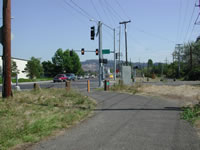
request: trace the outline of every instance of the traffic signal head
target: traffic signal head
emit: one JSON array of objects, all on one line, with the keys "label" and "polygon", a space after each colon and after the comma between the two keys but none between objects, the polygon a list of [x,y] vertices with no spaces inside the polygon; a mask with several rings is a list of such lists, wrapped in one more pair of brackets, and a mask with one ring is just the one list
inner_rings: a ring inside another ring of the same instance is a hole
[{"label": "traffic signal head", "polygon": [[96,49],[96,55],[98,55],[98,49]]},{"label": "traffic signal head", "polygon": [[84,48],[81,49],[81,54],[84,55]]},{"label": "traffic signal head", "polygon": [[95,26],[92,26],[91,29],[91,40],[94,40],[95,34]]}]

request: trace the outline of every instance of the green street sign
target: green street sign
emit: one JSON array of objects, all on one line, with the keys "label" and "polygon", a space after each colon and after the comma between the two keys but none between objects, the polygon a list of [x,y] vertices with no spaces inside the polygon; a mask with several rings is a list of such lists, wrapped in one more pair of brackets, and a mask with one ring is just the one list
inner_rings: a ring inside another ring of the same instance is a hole
[{"label": "green street sign", "polygon": [[110,49],[103,49],[102,52],[102,54],[110,54]]}]

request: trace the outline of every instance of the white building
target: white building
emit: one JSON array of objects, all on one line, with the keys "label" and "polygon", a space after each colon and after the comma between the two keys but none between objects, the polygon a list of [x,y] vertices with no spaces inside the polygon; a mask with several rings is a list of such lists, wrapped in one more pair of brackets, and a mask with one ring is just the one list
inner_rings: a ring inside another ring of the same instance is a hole
[{"label": "white building", "polygon": [[[18,71],[19,69],[18,79],[22,78],[26,79],[29,78],[25,75],[27,75],[26,71],[25,73],[24,70],[28,61],[28,60],[16,58],[11,57],[13,58],[11,58],[13,62],[14,61],[15,61],[17,66]],[[3,64],[2,66],[3,63],[2,60],[2,56],[0,56],[0,61],[1,73],[2,71],[3,66],[2,68]]]}]

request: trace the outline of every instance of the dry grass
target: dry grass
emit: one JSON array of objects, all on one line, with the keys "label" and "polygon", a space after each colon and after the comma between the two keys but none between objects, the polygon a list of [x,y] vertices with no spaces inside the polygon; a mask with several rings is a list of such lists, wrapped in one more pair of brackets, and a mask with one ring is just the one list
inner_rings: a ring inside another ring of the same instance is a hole
[{"label": "dry grass", "polygon": [[151,85],[144,85],[138,88],[139,93],[143,94],[147,94],[155,96],[163,96],[171,98],[175,98],[180,100],[186,105],[194,103],[198,103],[200,100],[200,87],[196,87],[187,85],[175,86],[169,86],[165,85],[161,86]]},{"label": "dry grass", "polygon": [[33,143],[38,141],[47,136],[51,135],[55,131],[66,128],[79,121],[86,117],[91,111],[95,107],[95,103],[88,98],[77,93],[72,91],[67,92],[63,89],[47,89],[45,90],[34,91],[24,92],[20,92],[14,93],[14,98],[6,99],[4,100],[0,99],[0,149],[5,150],[16,145],[26,143]]}]

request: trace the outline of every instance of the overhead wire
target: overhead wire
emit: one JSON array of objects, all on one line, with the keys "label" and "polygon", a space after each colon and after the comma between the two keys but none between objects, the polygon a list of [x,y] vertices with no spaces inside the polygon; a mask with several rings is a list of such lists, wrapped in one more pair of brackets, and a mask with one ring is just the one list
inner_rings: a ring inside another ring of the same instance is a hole
[{"label": "overhead wire", "polygon": [[[186,41],[187,36],[188,37],[189,30],[191,25],[194,14],[195,10],[195,6],[196,7],[194,3],[194,7],[190,18],[188,27],[184,38],[184,44]],[[196,0],[195,4],[197,1],[198,0]],[[194,28],[194,27],[193,26],[193,28]]]},{"label": "overhead wire", "polygon": [[[103,3],[102,0],[99,0],[99,4],[100,4],[103,11],[106,17],[107,17],[110,24],[113,26],[113,24],[111,23],[109,18],[108,17],[109,16],[110,17],[110,15],[106,14],[108,13],[106,11]],[[112,19],[111,20],[114,22]]]},{"label": "overhead wire", "polygon": [[121,5],[118,0],[115,0],[115,1],[124,14],[127,18],[127,19],[131,19],[130,18],[126,13],[122,6]]},{"label": "overhead wire", "polygon": [[[113,18],[112,19],[115,25],[116,20],[118,21],[118,19],[115,14],[112,12],[110,7],[109,6],[108,2],[105,0],[103,0],[105,4],[106,7],[105,7],[109,13],[111,18]],[[112,16],[113,16],[114,17],[112,17]],[[116,19],[116,18],[117,18],[117,19]]]},{"label": "overhead wire", "polygon": [[90,18],[86,15],[80,11],[68,2],[65,0],[63,0],[63,2],[75,11],[83,16],[88,19],[92,19]]},{"label": "overhead wire", "polygon": [[101,16],[98,11],[95,5],[94,4],[93,0],[90,0],[92,5],[94,8],[94,9],[98,16],[100,20],[102,20]]},{"label": "overhead wire", "polygon": [[180,37],[180,33],[181,19],[182,5],[182,0],[180,0],[179,8],[179,12],[178,23],[177,32],[176,43],[179,41]]},{"label": "overhead wire", "polygon": [[86,11],[82,8],[76,3],[72,0],[69,1],[72,3],[84,13],[89,17],[87,18],[93,19],[97,21],[97,20]]},{"label": "overhead wire", "polygon": [[110,4],[107,0],[104,0],[107,5],[107,7],[108,7],[115,13],[113,14],[117,16],[119,20],[123,20],[123,19],[117,11],[115,11],[115,10]]},{"label": "overhead wire", "polygon": [[[193,25],[192,29],[190,33],[189,39],[187,40],[190,40],[193,34],[195,27],[197,23],[197,21],[199,17],[200,13],[198,13],[198,15]],[[196,0],[195,5],[196,8],[196,4],[197,0]],[[199,5],[200,5],[200,4],[199,3]]]},{"label": "overhead wire", "polygon": [[[181,33],[183,33],[184,27],[185,27],[184,24],[185,26],[186,17],[188,13],[189,5],[189,0],[187,0],[186,5],[185,11],[183,19],[182,26],[180,28]],[[181,34],[181,38],[182,36],[184,34]],[[182,38],[182,40],[183,40],[183,39]]]},{"label": "overhead wire", "polygon": [[167,41],[171,43],[175,43],[175,41],[173,41],[165,37],[158,35],[156,35],[156,34],[145,31],[144,30],[139,28],[140,27],[135,27],[138,31],[145,34],[156,38],[162,40]]}]

